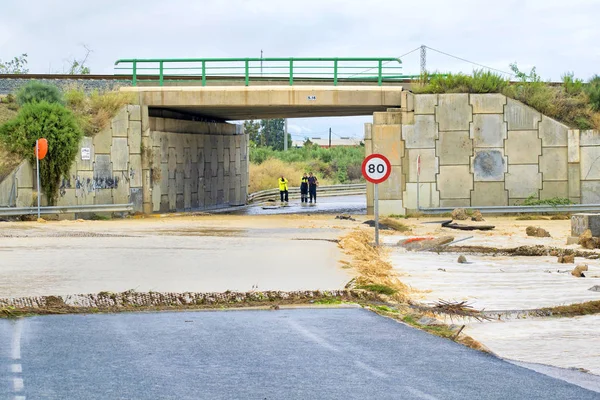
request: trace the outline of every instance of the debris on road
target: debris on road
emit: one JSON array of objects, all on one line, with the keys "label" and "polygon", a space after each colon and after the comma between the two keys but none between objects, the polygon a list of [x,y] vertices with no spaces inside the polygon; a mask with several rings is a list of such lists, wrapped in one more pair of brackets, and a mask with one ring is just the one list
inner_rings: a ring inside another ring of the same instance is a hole
[{"label": "debris on road", "polygon": [[571,273],[573,276],[578,277],[584,277],[586,276],[582,273],[585,271],[588,271],[588,267],[586,264],[583,264],[576,266]]},{"label": "debris on road", "polygon": [[480,222],[485,221],[483,217],[481,212],[479,210],[475,210],[471,218],[472,221]]},{"label": "debris on road", "polygon": [[356,221],[351,215],[347,214],[336,215],[335,219],[345,220]]},{"label": "debris on road", "polygon": [[411,307],[426,312],[430,312],[435,315],[446,315],[450,317],[454,317],[472,318],[478,321],[492,320],[492,318],[484,314],[483,311],[475,309],[465,301],[457,302],[446,301],[441,299],[432,306],[427,306],[418,304],[411,304]]},{"label": "debris on road", "polygon": [[455,223],[452,222],[454,221],[449,220],[447,221],[442,222],[442,227],[460,230],[470,231],[477,230],[481,230],[485,231],[492,230],[496,227],[495,226],[489,225],[466,225]]},{"label": "debris on road", "polygon": [[551,237],[550,233],[541,227],[529,226],[526,228],[526,232],[527,236],[538,237]]},{"label": "debris on road", "polygon": [[566,255],[558,256],[558,263],[574,263],[575,261],[575,257],[572,253],[571,255]]},{"label": "debris on road", "polygon": [[398,242],[398,245],[410,251],[423,251],[433,249],[452,242],[455,238],[451,236],[442,236],[437,238],[430,237],[422,238],[411,238],[402,240]]},{"label": "debris on road", "polygon": [[578,244],[587,249],[591,249],[600,248],[600,238],[591,236],[593,235],[590,229],[586,229],[579,237]]},{"label": "debris on road", "polygon": [[593,286],[588,289],[589,291],[600,292],[600,285],[595,285]]},{"label": "debris on road", "polygon": [[452,219],[455,220],[466,220],[469,218],[467,214],[465,209],[461,208],[457,208],[452,211]]},{"label": "debris on road", "polygon": [[[379,229],[384,230],[402,232],[406,232],[411,229],[401,222],[390,218],[385,218],[379,222]],[[368,220],[363,223],[371,227],[375,227],[375,220]]]},{"label": "debris on road", "polygon": [[462,263],[463,264],[468,263],[468,262],[465,256],[464,255],[460,255],[457,260],[458,263]]}]

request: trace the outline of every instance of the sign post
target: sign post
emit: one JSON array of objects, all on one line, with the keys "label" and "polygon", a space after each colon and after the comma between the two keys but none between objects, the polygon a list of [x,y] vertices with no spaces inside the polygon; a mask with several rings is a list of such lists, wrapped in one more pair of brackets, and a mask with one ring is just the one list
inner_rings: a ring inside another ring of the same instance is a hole
[{"label": "sign post", "polygon": [[417,157],[417,189],[416,193],[417,199],[417,211],[421,210],[420,209],[420,176],[421,162],[421,158],[420,153]]},{"label": "sign post", "polygon": [[37,183],[37,197],[38,221],[40,218],[40,193],[41,189],[40,184],[40,166],[39,161],[45,157],[47,153],[48,148],[48,144],[46,138],[40,138],[36,141],[35,150],[36,161]]},{"label": "sign post", "polygon": [[391,165],[388,159],[384,156],[380,154],[371,154],[365,158],[362,164],[362,173],[366,180],[374,184],[374,197],[375,231],[375,245],[379,247],[379,210],[378,203],[379,199],[378,188],[378,184],[383,182],[388,179],[391,173]]}]

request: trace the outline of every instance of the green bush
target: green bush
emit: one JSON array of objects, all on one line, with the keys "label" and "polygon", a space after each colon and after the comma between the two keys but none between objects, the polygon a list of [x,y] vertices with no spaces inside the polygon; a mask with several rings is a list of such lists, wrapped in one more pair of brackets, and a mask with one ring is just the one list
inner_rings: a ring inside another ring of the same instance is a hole
[{"label": "green bush", "polygon": [[43,191],[46,195],[50,204],[55,204],[61,178],[69,173],[70,167],[76,156],[79,143],[83,135],[82,131],[73,113],[60,104],[43,101],[25,104],[15,118],[0,126],[0,140],[9,151],[28,159],[35,165],[34,145],[38,138],[46,138],[48,142],[48,153],[44,159],[40,161],[40,176]]},{"label": "green bush", "polygon": [[56,86],[35,81],[31,81],[16,92],[16,100],[19,105],[22,106],[29,103],[46,101],[44,102],[53,103],[64,104],[62,95],[60,91]]},{"label": "green bush", "polygon": [[422,74],[413,86],[414,93],[428,93],[432,94],[439,93],[496,93],[500,92],[508,85],[508,81],[500,75],[488,71],[480,70],[475,70],[472,76],[460,73],[456,74],[450,73],[444,74],[436,73],[432,74],[426,73]]},{"label": "green bush", "polygon": [[600,113],[600,75],[595,75],[589,82],[586,86],[586,92],[589,98],[589,102],[593,110]]}]

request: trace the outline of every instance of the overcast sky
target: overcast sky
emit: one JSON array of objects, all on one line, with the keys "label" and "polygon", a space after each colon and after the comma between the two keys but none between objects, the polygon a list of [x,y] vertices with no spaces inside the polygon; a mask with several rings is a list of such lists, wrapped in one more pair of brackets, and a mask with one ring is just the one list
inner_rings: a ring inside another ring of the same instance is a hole
[{"label": "overcast sky", "polygon": [[[30,73],[62,72],[69,59],[82,57],[84,44],[93,50],[88,62],[92,73],[112,74],[114,61],[121,58],[246,57],[259,57],[262,48],[265,57],[313,57],[356,56],[397,57],[423,45],[503,71],[510,71],[508,63],[517,62],[524,71],[535,65],[542,78],[556,80],[566,71],[573,71],[576,76],[586,79],[600,71],[600,0],[509,0],[499,1],[477,0],[342,0],[261,0],[146,0],[142,1],[110,0],[82,1],[0,0],[0,59],[5,60],[22,53],[28,53]],[[301,136],[317,135],[332,126],[334,133],[343,136],[361,136],[366,118],[290,119],[290,131]],[[427,65],[429,70],[470,72],[477,66],[428,50]],[[419,53],[415,52],[403,58],[403,73],[419,73]]]}]

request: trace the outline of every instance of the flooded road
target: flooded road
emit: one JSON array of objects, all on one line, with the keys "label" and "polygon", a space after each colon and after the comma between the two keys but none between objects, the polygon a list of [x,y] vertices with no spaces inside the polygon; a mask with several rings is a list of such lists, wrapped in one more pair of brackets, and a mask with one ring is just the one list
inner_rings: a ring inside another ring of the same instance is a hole
[{"label": "flooded road", "polygon": [[357,195],[355,196],[343,196],[323,197],[319,198],[317,203],[309,204],[301,203],[299,199],[291,200],[288,206],[281,206],[279,202],[268,202],[258,205],[254,205],[235,211],[227,212],[236,215],[261,215],[284,214],[340,214],[345,213],[357,215],[362,215],[366,214],[366,195]]}]

